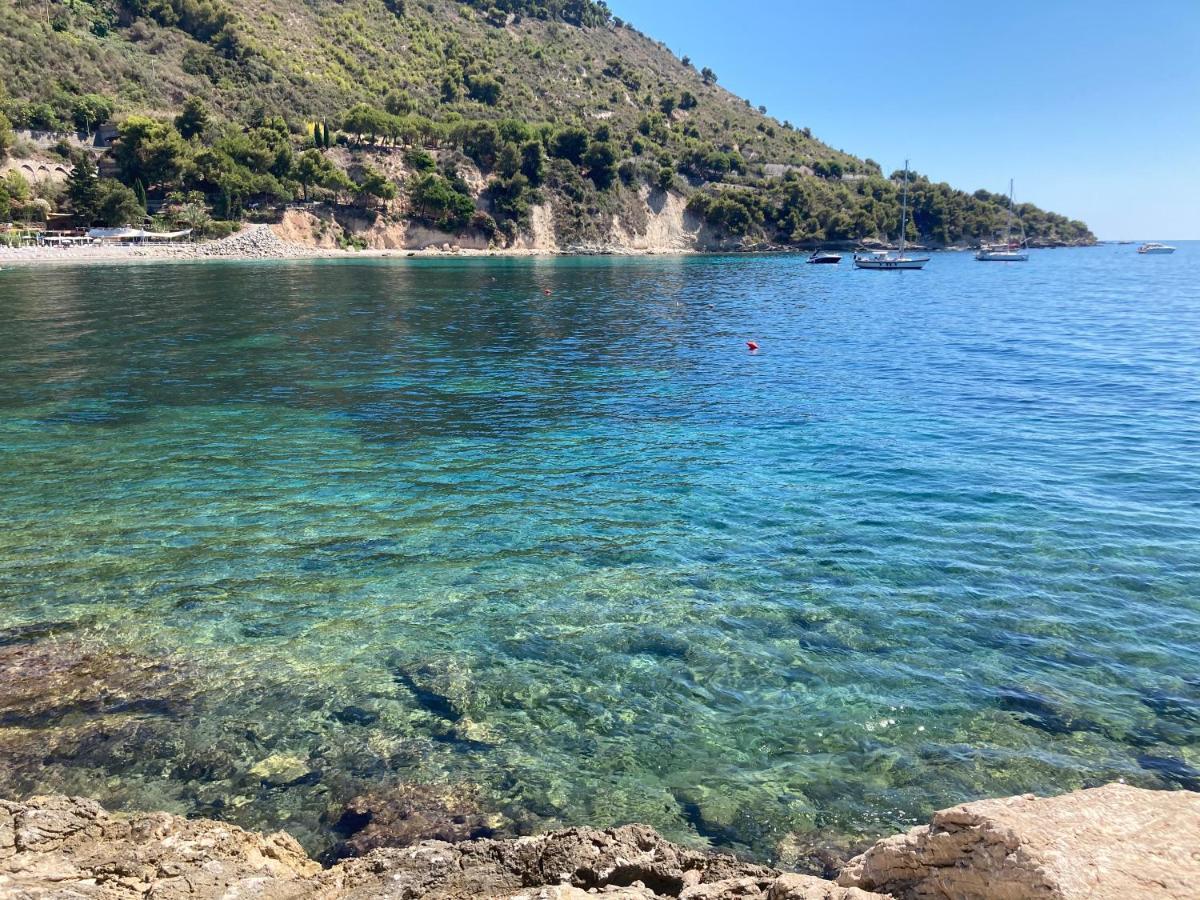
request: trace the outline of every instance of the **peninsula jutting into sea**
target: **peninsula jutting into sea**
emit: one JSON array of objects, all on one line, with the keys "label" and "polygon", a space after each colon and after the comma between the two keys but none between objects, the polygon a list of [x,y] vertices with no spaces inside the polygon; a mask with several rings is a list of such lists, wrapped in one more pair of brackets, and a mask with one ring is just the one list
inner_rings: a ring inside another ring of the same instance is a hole
[{"label": "peninsula jutting into sea", "polygon": [[[1085,224],[1023,201],[1027,197],[1104,224],[1133,179],[1069,211],[1070,181],[1088,168],[1032,117],[1073,119],[1051,84],[1004,109],[1005,139],[935,125],[951,104],[849,97],[835,104],[781,97],[793,124],[725,89],[755,79],[767,94],[781,74],[764,25],[752,66],[738,49],[748,13],[722,22],[645,8],[646,28],[695,42],[693,62],[591,0],[70,0],[0,5],[0,510],[0,899],[297,898],[720,900],[1004,900],[1193,897],[1200,882],[1200,655],[1196,338],[1200,327],[1194,241],[1151,237],[1143,208],[1121,209],[1140,245],[1098,241]],[[771,0],[761,19],[796,31],[796,57],[831,83],[855,74],[953,87],[968,46],[1002,48],[997,25],[964,8],[951,20],[889,20],[889,40],[847,28],[834,47],[804,36],[805,17]],[[831,148],[808,130],[852,135],[870,109],[884,165]],[[997,83],[1014,95],[1058,57],[1035,54]],[[1097,154],[1127,153],[1125,118]],[[948,31],[986,24],[977,45]]]}]

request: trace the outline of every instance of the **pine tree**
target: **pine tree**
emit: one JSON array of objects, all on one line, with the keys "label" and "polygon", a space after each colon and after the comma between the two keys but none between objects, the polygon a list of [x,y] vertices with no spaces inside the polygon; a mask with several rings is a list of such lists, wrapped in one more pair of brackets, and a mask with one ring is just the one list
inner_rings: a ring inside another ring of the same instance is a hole
[{"label": "pine tree", "polygon": [[100,189],[96,166],[89,155],[82,154],[67,179],[67,191],[76,218],[86,225],[90,225],[97,217],[100,204]]}]

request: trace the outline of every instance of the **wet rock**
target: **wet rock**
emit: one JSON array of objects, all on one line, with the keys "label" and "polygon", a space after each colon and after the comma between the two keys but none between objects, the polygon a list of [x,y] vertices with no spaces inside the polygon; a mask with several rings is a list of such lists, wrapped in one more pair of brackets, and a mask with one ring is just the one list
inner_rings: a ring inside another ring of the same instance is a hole
[{"label": "wet rock", "polygon": [[395,681],[410,693],[418,705],[435,716],[452,723],[457,722],[464,716],[464,709],[469,690],[469,678],[467,672],[453,663],[426,662],[413,664],[395,658],[389,666]]},{"label": "wet rock", "polygon": [[377,714],[355,705],[350,705],[333,713],[332,717],[337,721],[345,725],[362,726],[368,726],[375,723],[379,718]]},{"label": "wet rock", "polygon": [[1164,693],[1155,693],[1140,698],[1142,703],[1155,712],[1159,717],[1189,724],[1200,724],[1200,702],[1188,698],[1176,696]]},{"label": "wet rock", "polygon": [[1200,880],[1200,795],[1184,791],[1149,791],[1119,784],[1112,784],[1042,800],[1029,795],[969,803],[936,813],[931,824],[881,841],[850,863],[838,878],[838,883],[906,898],[1003,898],[1007,900],[1116,900],[1162,898],[1195,898]]},{"label": "wet rock", "polygon": [[1147,754],[1137,756],[1137,763],[1144,769],[1155,773],[1169,782],[1191,791],[1200,791],[1200,770],[1177,758],[1159,756]]},{"label": "wet rock", "polygon": [[251,775],[266,784],[274,786],[286,786],[300,783],[310,778],[314,773],[306,759],[288,754],[273,754],[256,763],[249,771]]},{"label": "wet rock", "polygon": [[77,626],[75,622],[38,622],[29,624],[4,628],[0,628],[0,647],[16,644],[32,643],[50,637],[69,632]]},{"label": "wet rock", "polygon": [[486,816],[480,811],[474,789],[464,786],[402,784],[387,790],[379,790],[356,797],[346,804],[336,819],[333,830],[343,838],[328,854],[330,860],[364,855],[377,848],[390,847],[406,847],[427,840],[437,840],[450,844],[493,836],[500,821]]},{"label": "wet rock", "polygon": [[130,714],[161,716],[182,716],[188,711],[196,689],[184,667],[165,660],[132,657],[118,652],[93,650],[76,641],[47,639],[29,643],[19,643],[0,647],[0,725],[34,728],[57,723],[70,714],[82,714],[88,716]]},{"label": "wet rock", "polygon": [[998,692],[998,700],[1001,708],[1018,714],[1016,719],[1021,723],[1054,735],[1064,735],[1079,731],[1096,731],[1098,726],[1088,720],[1076,717],[1060,710],[1048,699],[1034,692],[1018,687],[1002,687]]}]

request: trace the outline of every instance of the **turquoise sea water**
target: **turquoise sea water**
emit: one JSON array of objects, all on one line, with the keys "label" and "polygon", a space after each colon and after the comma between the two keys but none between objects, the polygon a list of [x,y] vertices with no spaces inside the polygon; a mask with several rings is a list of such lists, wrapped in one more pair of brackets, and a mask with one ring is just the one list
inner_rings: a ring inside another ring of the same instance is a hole
[{"label": "turquoise sea water", "polygon": [[[805,265],[801,257],[217,263],[4,270],[0,284],[0,644],[43,633],[186,667],[199,693],[143,752],[85,752],[0,776],[0,793],[74,789],[116,806],[165,808],[293,831],[315,850],[329,843],[329,810],[360,789],[390,780],[467,781],[517,829],[644,821],[677,838],[776,859],[789,840],[864,838],[905,826],[943,805],[985,795],[1057,791],[1119,778],[1147,786],[1200,788],[1200,295],[1200,244],[1184,244],[1173,257],[1138,257],[1129,246],[1035,252],[1027,265],[977,263],[967,254],[938,254],[924,272],[875,273]],[[290,786],[268,785],[248,770],[278,753],[302,759],[311,773]]]}]

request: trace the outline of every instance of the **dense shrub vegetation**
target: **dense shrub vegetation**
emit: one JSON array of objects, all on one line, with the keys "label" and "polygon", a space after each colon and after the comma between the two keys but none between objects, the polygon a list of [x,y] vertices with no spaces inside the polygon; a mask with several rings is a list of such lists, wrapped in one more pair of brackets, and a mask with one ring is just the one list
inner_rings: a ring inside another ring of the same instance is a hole
[{"label": "dense shrub vegetation", "polygon": [[[636,219],[646,192],[674,191],[688,196],[688,209],[718,232],[754,242],[808,243],[895,237],[899,217],[897,187],[877,165],[823,145],[806,129],[773,119],[720,88],[713,70],[676,57],[591,0],[252,0],[12,0],[0,9],[0,74],[9,93],[0,97],[0,154],[15,142],[7,123],[32,130],[90,132],[106,120],[118,122],[118,137],[96,186],[96,196],[34,196],[9,183],[0,199],[0,212],[21,215],[74,208],[82,221],[135,213],[129,198],[172,222],[198,218],[196,209],[222,220],[288,201],[320,199],[410,217],[445,230],[475,229],[503,242],[527,227],[534,204],[552,201],[564,240],[587,240],[612,216]],[[970,195],[917,175],[912,186],[910,238],[945,243],[986,239],[1002,226],[1004,198],[980,190]],[[1029,237],[1050,242],[1090,238],[1084,225],[1025,204],[1019,209]]]}]

